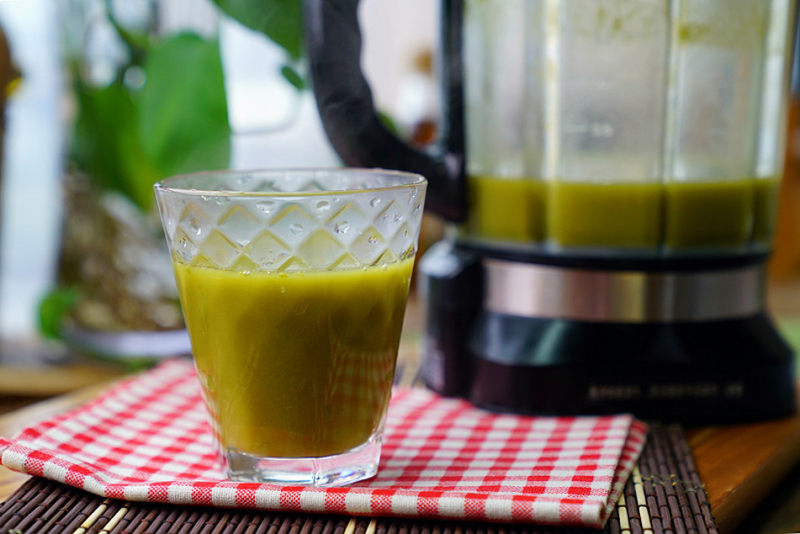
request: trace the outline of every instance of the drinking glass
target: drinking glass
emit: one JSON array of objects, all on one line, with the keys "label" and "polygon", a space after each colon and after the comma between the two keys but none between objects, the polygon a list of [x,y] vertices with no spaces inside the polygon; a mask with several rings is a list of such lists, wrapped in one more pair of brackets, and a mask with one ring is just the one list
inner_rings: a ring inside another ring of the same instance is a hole
[{"label": "drinking glass", "polygon": [[425,197],[426,179],[416,174],[379,170],[343,169],[282,170],[209,172],[172,177],[155,185],[156,196],[173,263],[196,366],[213,431],[230,478],[236,480],[328,486],[346,484],[375,475],[379,461],[383,421],[388,404]]}]

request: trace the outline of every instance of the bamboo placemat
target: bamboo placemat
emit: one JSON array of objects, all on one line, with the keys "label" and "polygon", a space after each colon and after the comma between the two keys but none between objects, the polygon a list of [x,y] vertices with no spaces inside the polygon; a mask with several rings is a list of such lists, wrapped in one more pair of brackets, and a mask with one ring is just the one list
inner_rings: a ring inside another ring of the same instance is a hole
[{"label": "bamboo placemat", "polygon": [[[338,516],[222,509],[127,502],[103,498],[48,480],[36,478],[27,482],[4,503],[0,504],[0,533],[19,534],[57,533],[88,534],[141,534],[145,533],[214,534],[565,534],[589,532],[585,530],[529,525],[515,525],[429,520],[405,520],[394,518],[357,518]],[[612,534],[717,533],[708,501],[682,430],[678,427],[652,426],[648,442],[617,506],[604,531]]]}]

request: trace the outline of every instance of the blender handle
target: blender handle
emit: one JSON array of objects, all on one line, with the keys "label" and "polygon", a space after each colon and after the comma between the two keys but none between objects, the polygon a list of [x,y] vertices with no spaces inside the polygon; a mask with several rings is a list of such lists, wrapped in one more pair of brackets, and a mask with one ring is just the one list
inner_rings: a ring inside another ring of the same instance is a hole
[{"label": "blender handle", "polygon": [[443,66],[444,112],[441,140],[434,154],[422,152],[401,141],[382,124],[375,110],[371,91],[360,66],[361,35],[357,17],[358,0],[304,0],[305,32],[313,89],[323,126],[330,142],[345,164],[350,166],[379,167],[417,172],[428,179],[427,208],[451,221],[462,221],[466,215],[466,190],[464,173],[463,112],[461,46],[462,0],[442,0],[442,54],[445,59]]}]

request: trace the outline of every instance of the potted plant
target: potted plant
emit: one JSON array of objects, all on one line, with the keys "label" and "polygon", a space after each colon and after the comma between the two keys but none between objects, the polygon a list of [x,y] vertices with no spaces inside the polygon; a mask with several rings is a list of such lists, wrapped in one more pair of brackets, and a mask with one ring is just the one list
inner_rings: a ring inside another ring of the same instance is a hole
[{"label": "potted plant", "polygon": [[[298,90],[304,89],[304,78],[301,0],[213,0],[205,30],[183,26],[176,29],[165,17],[165,7],[171,1],[143,0],[68,0],[64,3],[65,57],[68,73],[70,112],[64,182],[65,199],[64,220],[56,286],[43,298],[40,309],[41,332],[48,337],[65,339],[97,353],[148,356],[154,349],[151,340],[134,347],[105,342],[130,332],[174,331],[183,327],[168,256],[154,209],[153,183],[170,175],[200,170],[227,168],[230,161],[230,128],[219,39],[213,17],[227,16],[266,36],[283,50],[286,60],[279,73]],[[197,0],[185,7],[199,6]]]}]

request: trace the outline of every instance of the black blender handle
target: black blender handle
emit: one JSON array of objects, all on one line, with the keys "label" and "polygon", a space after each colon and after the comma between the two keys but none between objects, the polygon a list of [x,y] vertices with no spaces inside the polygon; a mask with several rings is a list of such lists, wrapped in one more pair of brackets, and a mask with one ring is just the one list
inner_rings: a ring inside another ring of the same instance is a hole
[{"label": "black blender handle", "polygon": [[442,77],[444,90],[443,106],[444,112],[441,141],[436,153],[430,154],[413,148],[396,137],[380,121],[375,109],[370,88],[362,72],[360,63],[361,35],[357,17],[358,0],[304,0],[305,34],[314,94],[325,131],[332,145],[347,166],[378,167],[416,172],[429,179],[426,208],[452,221],[462,221],[466,215],[466,191],[464,174],[463,109],[461,46],[462,0],[442,0],[442,53],[444,60]]}]

